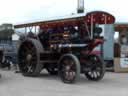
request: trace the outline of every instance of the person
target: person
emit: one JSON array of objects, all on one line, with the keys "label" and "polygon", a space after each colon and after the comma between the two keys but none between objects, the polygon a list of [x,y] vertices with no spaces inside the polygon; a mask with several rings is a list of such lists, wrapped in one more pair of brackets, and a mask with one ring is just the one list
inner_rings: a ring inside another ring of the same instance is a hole
[{"label": "person", "polygon": [[37,36],[32,32],[31,31],[29,32],[28,33],[27,37],[34,38]]},{"label": "person", "polygon": [[121,36],[121,41],[120,39],[121,43],[122,44],[126,45],[128,41],[127,42],[127,38],[124,34],[122,35]]},{"label": "person", "polygon": [[79,39],[80,41],[78,30],[73,26],[69,26],[69,29],[72,42],[77,43],[79,43]]},{"label": "person", "polygon": [[0,49],[0,63],[2,63],[3,57],[3,51],[4,50]]},{"label": "person", "polygon": [[40,40],[40,41],[45,49],[47,49],[49,45],[49,41],[48,43],[49,39],[49,32],[46,31],[48,30],[44,30],[40,31],[40,33],[38,35],[38,36]]},{"label": "person", "polygon": [[26,37],[25,34],[22,34],[21,36],[20,34],[19,41],[21,41],[25,40]]},{"label": "person", "polygon": [[0,67],[2,68],[6,68],[7,67],[9,71],[11,68],[11,63],[4,55],[4,53],[2,49],[0,51]]}]

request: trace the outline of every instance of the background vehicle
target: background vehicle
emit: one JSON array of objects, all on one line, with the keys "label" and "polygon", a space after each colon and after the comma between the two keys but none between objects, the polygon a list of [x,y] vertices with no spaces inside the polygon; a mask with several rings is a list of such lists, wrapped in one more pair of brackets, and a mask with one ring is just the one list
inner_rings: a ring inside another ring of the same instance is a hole
[{"label": "background vehicle", "polygon": [[12,24],[4,24],[0,25],[0,54],[1,52],[0,56],[1,60],[0,58],[0,67],[4,68],[7,67],[10,69],[10,67],[12,63],[14,64],[18,63],[16,61],[17,58],[16,57],[17,52],[16,54],[17,51],[15,50],[17,49],[16,46],[16,42],[12,40],[12,36],[14,33],[14,28]]}]

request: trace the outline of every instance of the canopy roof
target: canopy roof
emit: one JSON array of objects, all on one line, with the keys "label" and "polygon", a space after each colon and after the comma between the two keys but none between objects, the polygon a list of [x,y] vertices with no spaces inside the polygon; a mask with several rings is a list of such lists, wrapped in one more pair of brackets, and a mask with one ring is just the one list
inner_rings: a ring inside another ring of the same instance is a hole
[{"label": "canopy roof", "polygon": [[120,31],[118,32],[127,31],[128,33],[128,23],[116,23],[114,27],[115,27],[115,31]]},{"label": "canopy roof", "polygon": [[85,15],[86,14],[75,15],[61,18],[48,20],[33,22],[31,22],[23,24],[18,24],[13,27],[16,28],[21,28],[26,27],[39,26],[48,27],[59,26],[72,25],[76,25],[82,22],[84,22],[88,24],[93,24],[91,23],[96,24],[111,24],[115,22],[115,20],[114,16],[113,16],[110,14],[106,12],[100,11],[92,11],[94,12],[90,12]]}]

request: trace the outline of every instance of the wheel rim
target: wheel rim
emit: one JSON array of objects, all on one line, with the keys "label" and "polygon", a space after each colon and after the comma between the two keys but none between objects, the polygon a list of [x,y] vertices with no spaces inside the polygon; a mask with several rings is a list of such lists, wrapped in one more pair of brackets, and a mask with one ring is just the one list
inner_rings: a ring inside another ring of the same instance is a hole
[{"label": "wheel rim", "polygon": [[103,78],[105,70],[105,68],[104,64],[98,56],[93,56],[89,58],[91,58],[90,62],[91,60],[90,64],[91,63],[88,69],[89,69],[85,74],[88,79],[91,80],[97,81]]},{"label": "wheel rim", "polygon": [[30,74],[34,73],[35,69],[36,69],[37,59],[37,55],[35,46],[30,42],[26,42],[22,44],[19,51],[19,64],[20,70],[21,70],[23,74]]},{"label": "wheel rim", "polygon": [[61,78],[62,78],[64,82],[69,83],[69,82],[73,82],[76,76],[76,67],[75,63],[72,58],[66,57],[61,61],[62,66],[61,69]]}]

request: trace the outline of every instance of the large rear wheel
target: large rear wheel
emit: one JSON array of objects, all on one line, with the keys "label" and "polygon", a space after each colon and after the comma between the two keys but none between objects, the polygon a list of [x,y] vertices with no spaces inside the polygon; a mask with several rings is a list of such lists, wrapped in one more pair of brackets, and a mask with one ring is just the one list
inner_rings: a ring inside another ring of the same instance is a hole
[{"label": "large rear wheel", "polygon": [[94,81],[98,81],[102,79],[104,75],[105,71],[105,65],[103,61],[99,56],[95,55],[90,55],[89,58],[89,62],[87,63],[91,63],[87,65],[89,65],[87,69],[89,70],[85,72],[85,76],[90,80]]},{"label": "large rear wheel", "polygon": [[80,74],[80,65],[79,61],[76,56],[75,56],[72,54],[67,54],[61,57],[63,58],[60,59],[59,66],[59,74],[61,78],[64,83],[73,83],[79,78]]},{"label": "large rear wheel", "polygon": [[42,64],[40,64],[40,54],[43,50],[42,46],[38,40],[32,39],[29,39],[25,40],[25,41],[21,43],[18,53],[19,68],[23,75],[26,76],[37,76],[40,72],[42,69]]}]

